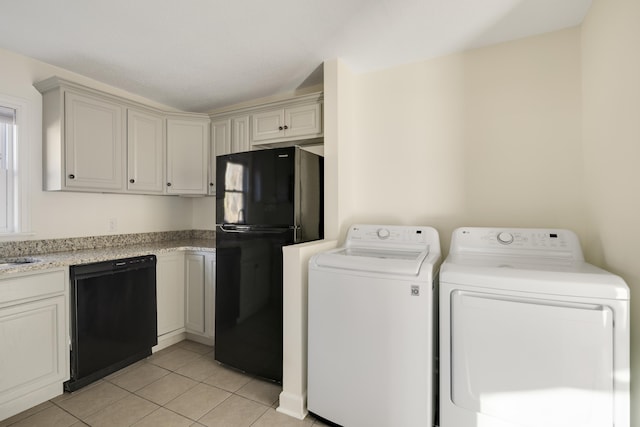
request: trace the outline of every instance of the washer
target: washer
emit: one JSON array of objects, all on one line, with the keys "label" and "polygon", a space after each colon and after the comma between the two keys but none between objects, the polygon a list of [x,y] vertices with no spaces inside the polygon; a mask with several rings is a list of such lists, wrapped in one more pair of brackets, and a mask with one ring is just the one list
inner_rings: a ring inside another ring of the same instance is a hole
[{"label": "washer", "polygon": [[440,427],[579,427],[629,427],[629,288],[621,278],[585,262],[577,236],[569,230],[537,229],[460,228],[453,232],[450,254],[442,265],[440,280]]},{"label": "washer", "polygon": [[343,247],[313,256],[309,263],[308,372],[308,409],[315,414],[334,423],[346,426],[433,426],[434,391],[433,372],[434,304],[437,270],[441,258],[438,232],[430,227],[355,225],[350,228]]}]

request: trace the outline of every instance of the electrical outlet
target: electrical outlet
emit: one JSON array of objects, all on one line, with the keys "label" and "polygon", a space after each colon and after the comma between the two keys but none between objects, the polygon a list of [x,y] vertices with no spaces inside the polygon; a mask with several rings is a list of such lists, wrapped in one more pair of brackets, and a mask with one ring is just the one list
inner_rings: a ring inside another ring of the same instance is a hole
[{"label": "electrical outlet", "polygon": [[117,230],[117,219],[115,218],[110,218],[108,221],[108,231],[111,232],[116,232]]}]

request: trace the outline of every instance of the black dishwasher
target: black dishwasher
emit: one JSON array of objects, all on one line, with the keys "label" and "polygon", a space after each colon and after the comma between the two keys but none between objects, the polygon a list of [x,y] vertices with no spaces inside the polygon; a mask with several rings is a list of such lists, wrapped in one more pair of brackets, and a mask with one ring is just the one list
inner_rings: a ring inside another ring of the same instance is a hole
[{"label": "black dishwasher", "polygon": [[80,265],[70,266],[71,292],[71,379],[64,384],[65,390],[73,391],[139,360],[151,354],[151,347],[157,344],[156,281],[156,257],[151,255]]}]

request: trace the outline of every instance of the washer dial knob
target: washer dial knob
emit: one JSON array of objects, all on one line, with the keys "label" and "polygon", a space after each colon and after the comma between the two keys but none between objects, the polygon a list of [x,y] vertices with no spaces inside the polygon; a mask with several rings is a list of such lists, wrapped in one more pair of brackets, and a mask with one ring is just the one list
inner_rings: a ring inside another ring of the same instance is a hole
[{"label": "washer dial knob", "polygon": [[378,238],[382,239],[386,239],[390,237],[390,232],[388,229],[384,228],[381,228],[377,230],[377,234]]},{"label": "washer dial knob", "polygon": [[514,237],[511,233],[507,232],[502,232],[498,233],[497,238],[498,242],[499,242],[506,245],[510,244],[514,241]]}]

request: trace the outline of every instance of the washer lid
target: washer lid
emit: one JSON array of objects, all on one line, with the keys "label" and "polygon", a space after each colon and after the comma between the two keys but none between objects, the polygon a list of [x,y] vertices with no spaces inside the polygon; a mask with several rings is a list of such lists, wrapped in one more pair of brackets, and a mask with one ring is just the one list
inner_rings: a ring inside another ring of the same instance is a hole
[{"label": "washer lid", "polygon": [[402,275],[418,275],[425,260],[430,253],[435,260],[440,258],[440,246],[438,232],[433,227],[416,226],[376,225],[356,224],[350,227],[343,247],[315,255],[312,262],[317,266],[322,267]]},{"label": "washer lid", "polygon": [[386,250],[378,248],[374,249],[360,248],[352,248],[344,247],[319,254],[314,257],[316,266],[342,269],[366,271],[402,275],[418,275],[422,264],[429,253],[428,246],[423,252],[406,250]]}]

